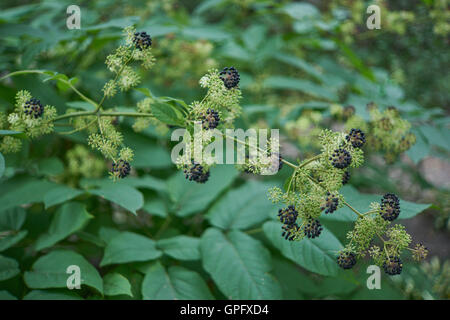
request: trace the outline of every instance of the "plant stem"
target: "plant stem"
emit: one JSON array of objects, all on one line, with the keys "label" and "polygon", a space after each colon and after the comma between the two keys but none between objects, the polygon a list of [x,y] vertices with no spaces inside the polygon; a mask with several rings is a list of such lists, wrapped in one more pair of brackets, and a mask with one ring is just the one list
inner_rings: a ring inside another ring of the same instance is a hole
[{"label": "plant stem", "polygon": [[55,121],[64,119],[68,118],[84,116],[92,116],[97,115],[101,117],[104,116],[108,116],[112,117],[117,116],[140,117],[154,117],[153,114],[148,113],[128,112],[101,112],[97,113],[94,109],[94,111],[84,111],[71,113],[62,115],[55,118]]},{"label": "plant stem", "polygon": [[345,205],[349,208],[360,217],[364,217],[363,214],[362,214],[357,210],[355,209],[344,200],[343,203]]}]

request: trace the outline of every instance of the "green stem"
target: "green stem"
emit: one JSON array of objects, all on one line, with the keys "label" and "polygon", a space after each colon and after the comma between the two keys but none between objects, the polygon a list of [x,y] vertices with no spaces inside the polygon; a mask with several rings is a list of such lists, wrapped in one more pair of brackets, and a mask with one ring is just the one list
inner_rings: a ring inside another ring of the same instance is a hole
[{"label": "green stem", "polygon": [[64,119],[68,118],[84,116],[92,116],[97,115],[101,117],[104,116],[108,116],[112,117],[117,116],[140,117],[154,117],[153,114],[148,113],[128,112],[101,112],[97,113],[94,109],[94,111],[85,111],[70,113],[59,116],[54,119],[55,121]]},{"label": "green stem", "polygon": [[315,161],[321,158],[321,154],[320,154],[318,155],[317,155],[305,161],[298,166],[298,168],[301,168],[309,164],[310,163]]},{"label": "green stem", "polygon": [[361,218],[364,217],[363,214],[362,214],[357,210],[355,209],[344,200],[343,203],[345,205],[349,208]]}]

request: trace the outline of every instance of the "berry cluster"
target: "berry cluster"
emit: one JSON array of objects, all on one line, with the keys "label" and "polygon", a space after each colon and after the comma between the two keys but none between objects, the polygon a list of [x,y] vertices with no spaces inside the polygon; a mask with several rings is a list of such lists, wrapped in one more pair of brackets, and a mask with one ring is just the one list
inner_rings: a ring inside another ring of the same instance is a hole
[{"label": "berry cluster", "polygon": [[341,252],[337,258],[337,262],[340,267],[344,269],[351,269],[356,263],[356,256],[353,252],[349,252],[343,251],[345,252]]},{"label": "berry cluster", "polygon": [[341,148],[334,150],[334,151],[331,157],[329,157],[329,160],[332,161],[332,165],[336,168],[340,169],[344,169],[348,167],[351,163],[352,161],[352,157],[350,153],[346,150],[342,148]]},{"label": "berry cluster", "polygon": [[134,43],[136,48],[141,51],[144,49],[146,49],[152,45],[152,40],[150,36],[145,31],[143,32],[135,32],[134,34],[133,43]]},{"label": "berry cluster", "polygon": [[394,194],[390,193],[386,193],[383,197],[381,201],[380,214],[383,219],[387,221],[392,221],[396,219],[399,215],[400,213],[400,206],[398,197]]},{"label": "berry cluster", "polygon": [[205,114],[203,114],[202,119],[202,124],[203,128],[207,129],[214,129],[218,126],[220,121],[220,117],[217,111],[213,110],[215,109],[208,108]]},{"label": "berry cluster", "polygon": [[337,210],[339,203],[339,198],[329,192],[327,192],[324,204],[321,206],[321,210],[324,210],[325,208],[325,213],[328,214],[328,213],[332,213]]},{"label": "berry cluster", "polygon": [[220,73],[220,78],[223,82],[226,88],[229,89],[233,88],[238,86],[240,80],[240,76],[237,70],[233,67],[225,67]]},{"label": "berry cluster", "polygon": [[129,175],[131,168],[129,162],[121,159],[116,162],[113,163],[112,166],[111,172],[115,175],[120,178],[124,178]]},{"label": "berry cluster", "polygon": [[293,241],[296,237],[300,229],[300,227],[295,223],[291,224],[284,224],[282,227],[283,232],[282,233],[282,237],[289,241]]},{"label": "berry cluster", "polygon": [[36,118],[42,117],[42,116],[44,112],[44,107],[39,100],[35,98],[30,98],[32,99],[27,100],[24,105],[24,113],[29,116]]},{"label": "berry cluster", "polygon": [[345,171],[343,176],[342,179],[342,185],[344,185],[348,183],[350,179],[350,175],[351,176],[349,171],[347,171],[349,170]]},{"label": "berry cluster", "polygon": [[412,256],[415,261],[420,261],[425,260],[428,254],[428,250],[423,244],[419,243],[417,244],[416,244],[415,248],[414,248]]},{"label": "berry cluster", "polygon": [[383,268],[386,273],[390,275],[397,275],[401,273],[403,265],[401,260],[400,257],[396,256],[389,256],[383,264]]},{"label": "berry cluster", "polygon": [[298,212],[293,205],[289,205],[288,207],[283,209],[279,209],[278,217],[279,217],[281,222],[288,225],[293,224],[295,223],[298,216]]},{"label": "berry cluster", "polygon": [[310,219],[306,224],[304,227],[304,234],[309,238],[313,238],[318,237],[321,233],[323,229],[323,228],[320,223],[317,219]]},{"label": "berry cluster", "polygon": [[363,133],[360,129],[356,129],[352,128],[350,132],[345,138],[347,142],[351,143],[354,148],[361,148],[364,144],[366,141],[364,131]]},{"label": "berry cluster", "polygon": [[193,162],[190,166],[186,165],[184,171],[186,179],[190,181],[194,181],[198,183],[204,183],[209,180],[210,172],[209,170],[205,170],[203,166],[197,163]]}]

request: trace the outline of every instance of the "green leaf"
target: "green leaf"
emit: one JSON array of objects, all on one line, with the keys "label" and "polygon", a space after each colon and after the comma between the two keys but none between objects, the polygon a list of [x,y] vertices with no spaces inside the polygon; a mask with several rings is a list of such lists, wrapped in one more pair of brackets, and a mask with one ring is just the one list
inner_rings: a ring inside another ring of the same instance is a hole
[{"label": "green leaf", "polygon": [[167,187],[170,197],[174,204],[172,210],[180,217],[185,217],[199,212],[207,208],[207,207],[223,190],[230,186],[233,181],[238,175],[238,171],[232,166],[223,165],[211,169],[211,175],[208,182],[205,184],[198,184],[192,181],[186,180],[183,173],[179,172],[173,176],[168,180]]},{"label": "green leaf", "polygon": [[144,206],[143,206],[142,210],[149,214],[157,216],[163,218],[167,217],[167,210],[166,206],[165,201],[159,198],[154,198],[156,199],[149,200],[145,200]]},{"label": "green leaf", "polygon": [[17,300],[17,298],[7,291],[5,290],[0,290],[0,300]]},{"label": "green leaf", "polygon": [[34,290],[30,291],[27,295],[24,296],[23,300],[84,300],[74,292],[70,292],[68,289],[64,291],[58,290]]},{"label": "green leaf", "polygon": [[289,64],[298,68],[319,80],[322,80],[324,77],[320,72],[309,63],[295,56],[290,55],[281,53],[276,53],[273,57],[282,62]]},{"label": "green leaf", "polygon": [[132,187],[125,185],[119,185],[117,184],[106,187],[94,190],[89,190],[90,193],[101,197],[117,204],[128,210],[136,215],[136,210],[140,209],[144,205],[143,195],[139,191]]},{"label": "green leaf", "polygon": [[264,224],[263,227],[264,233],[274,246],[287,258],[293,261],[307,270],[324,275],[337,275],[339,269],[336,260],[337,252],[342,249],[342,245],[339,241],[325,226],[319,238],[311,239],[304,239],[300,241],[288,241],[283,238],[281,234],[281,230],[282,224],[277,222],[269,221]]},{"label": "green leaf", "polygon": [[6,257],[0,255],[0,281],[3,281],[14,277],[18,274],[20,273],[19,265],[17,261],[13,259]]},{"label": "green leaf", "polygon": [[15,131],[9,130],[0,130],[0,136],[12,136],[16,138],[25,139],[27,138],[26,134],[22,132]]},{"label": "green leaf", "polygon": [[5,161],[3,156],[0,152],[0,179],[3,175],[5,170]]},{"label": "green leaf", "polygon": [[206,284],[199,274],[195,272],[179,266],[173,266],[166,270],[159,262],[155,262],[148,270],[144,278],[142,285],[142,291],[143,299],[150,300],[202,300],[213,299],[213,298]]},{"label": "green leaf", "polygon": [[295,2],[293,3],[288,3],[281,8],[281,11],[287,14],[293,18],[298,20],[309,19],[317,17],[319,17],[320,13],[318,9],[314,6],[308,3],[304,2]]},{"label": "green leaf", "polygon": [[258,241],[251,237],[239,231],[232,231],[227,234],[223,234],[220,230],[213,228],[209,228],[203,235],[201,239],[201,252],[204,269],[209,273],[221,291],[230,299],[242,299],[246,300],[261,299],[281,299],[281,289],[279,284],[270,273],[272,266],[270,254],[268,250]]},{"label": "green leaf", "polygon": [[152,114],[156,117],[155,118],[164,123],[170,125],[175,125],[182,126],[184,125],[184,121],[182,117],[173,106],[167,103],[155,103],[151,105]]},{"label": "green leaf", "polygon": [[26,217],[26,210],[20,207],[16,208],[2,211],[0,211],[0,231],[10,230],[14,230],[16,231],[20,230],[20,229],[25,221]]},{"label": "green leaf", "polygon": [[[357,210],[362,213],[369,211],[371,202],[380,202],[383,195],[365,194],[361,193],[356,189],[350,185],[346,185],[340,189],[340,192],[344,197],[347,203]],[[413,217],[428,208],[431,204],[419,204],[400,199],[400,208],[401,210],[398,219],[408,219]],[[352,210],[345,206],[344,206],[332,214],[323,215],[321,219],[327,220],[352,222],[357,220],[357,215]]]},{"label": "green leaf", "polygon": [[105,276],[103,280],[105,282],[103,283],[104,289],[104,294],[109,296],[122,295],[127,295],[132,297],[133,296],[131,290],[131,285],[127,278],[126,278],[122,275],[118,273],[110,273]]},{"label": "green leaf", "polygon": [[83,256],[75,252],[67,250],[55,250],[39,258],[33,265],[31,270],[24,273],[24,281],[29,288],[35,289],[58,288],[67,288],[67,281],[71,274],[66,273],[69,266],[74,265],[80,267],[81,284],[86,285],[95,289],[101,293],[103,293],[103,281],[95,267],[88,262]]},{"label": "green leaf", "polygon": [[20,205],[39,202],[42,202],[44,197],[45,192],[47,192],[57,187],[57,184],[43,180],[37,180],[33,178],[20,177],[8,180],[0,185],[0,202],[2,205],[2,210],[9,209]]},{"label": "green leaf", "polygon": [[137,177],[128,177],[125,179],[121,179],[115,182],[108,178],[95,179],[93,178],[85,178],[80,181],[80,186],[87,189],[95,187],[99,187],[101,188],[108,187],[116,185],[126,185],[134,188],[143,189],[148,189],[156,191],[166,192],[166,184],[164,180],[153,177],[148,175]]},{"label": "green leaf", "polygon": [[19,232],[18,233],[9,235],[0,239],[0,252],[5,250],[11,247],[22,240],[27,234],[28,232],[25,230]]},{"label": "green leaf", "polygon": [[431,150],[431,146],[430,145],[422,135],[420,131],[420,130],[413,128],[411,131],[415,134],[416,138],[416,142],[406,153],[411,159],[415,164],[417,164],[424,158],[429,155]]},{"label": "green leaf", "polygon": [[222,229],[245,229],[258,224],[266,220],[269,216],[270,211],[276,212],[276,208],[271,201],[267,199],[267,194],[268,185],[254,181],[250,181],[239,188],[230,191],[210,208],[208,214],[208,218],[211,224]]},{"label": "green leaf", "polygon": [[160,257],[162,253],[156,249],[155,242],[151,239],[139,234],[128,232],[123,232],[115,237],[108,243],[102,260],[100,265],[103,266],[114,264],[126,263],[138,261],[147,261],[156,259]]},{"label": "green leaf", "polygon": [[326,87],[318,85],[310,81],[306,80],[293,78],[282,76],[269,76],[264,82],[264,86],[268,88],[275,89],[282,89],[295,90],[300,91],[311,96],[321,98],[332,101],[337,101],[338,99],[337,94]]},{"label": "green leaf", "polygon": [[177,260],[200,260],[200,251],[199,249],[200,239],[198,238],[181,235],[172,238],[164,239],[157,241],[157,247],[163,251],[163,253]]},{"label": "green leaf", "polygon": [[53,176],[61,174],[64,172],[64,166],[63,162],[59,159],[55,157],[50,157],[52,158],[47,158],[43,159],[38,162],[38,168],[39,174],[50,176]]},{"label": "green leaf", "polygon": [[72,188],[65,185],[58,185],[58,187],[53,189],[48,192],[45,193],[44,200],[45,207],[46,209],[52,206],[71,200],[84,193],[83,191]]},{"label": "green leaf", "polygon": [[72,102],[68,102],[65,104],[71,108],[73,108],[78,109],[86,111],[94,111],[95,109],[94,105],[88,102],[84,101],[70,101]]},{"label": "green leaf", "polygon": [[69,202],[63,204],[56,212],[51,222],[50,227],[47,233],[41,235],[37,240],[35,244],[35,249],[39,251],[54,245],[59,241],[64,239],[73,233],[83,228],[84,226],[93,216],[89,214],[83,204],[76,202]]}]

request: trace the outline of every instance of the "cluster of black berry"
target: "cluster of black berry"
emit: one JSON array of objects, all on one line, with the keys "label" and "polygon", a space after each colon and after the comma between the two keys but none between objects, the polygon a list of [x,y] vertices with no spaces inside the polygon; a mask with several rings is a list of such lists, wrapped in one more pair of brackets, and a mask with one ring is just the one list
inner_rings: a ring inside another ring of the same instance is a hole
[{"label": "cluster of black berry", "polygon": [[342,148],[341,148],[334,150],[334,151],[331,157],[329,157],[329,160],[332,161],[332,165],[337,168],[340,169],[344,169],[348,167],[351,164],[352,158],[349,152]]},{"label": "cluster of black berry", "polygon": [[208,170],[204,170],[203,166],[197,163],[192,163],[190,166],[186,165],[184,171],[186,179],[197,182],[198,183],[204,183],[209,180],[210,175],[210,171]]},{"label": "cluster of black berry", "polygon": [[293,224],[295,223],[298,216],[298,213],[293,205],[289,205],[288,207],[283,209],[279,209],[278,217],[279,217],[281,222],[285,224]]},{"label": "cluster of black berry", "polygon": [[327,193],[324,204],[321,206],[321,210],[324,210],[325,208],[325,213],[328,214],[328,213],[332,213],[337,210],[337,209],[339,202],[339,198],[329,192],[327,192]]},{"label": "cluster of black berry", "polygon": [[397,275],[401,273],[403,265],[401,260],[400,257],[396,256],[389,256],[383,264],[383,268],[386,273],[390,275]]},{"label": "cluster of black berry", "polygon": [[320,223],[317,219],[310,219],[306,224],[304,227],[304,234],[309,238],[313,238],[318,237],[321,233],[323,229],[323,228]]},{"label": "cluster of black berry", "polygon": [[380,214],[383,219],[387,221],[392,221],[396,219],[399,215],[400,213],[400,205],[398,197],[394,194],[390,193],[386,193],[383,197],[381,201],[381,207]]},{"label": "cluster of black berry", "polygon": [[296,223],[292,223],[294,224],[284,224],[282,227],[282,231],[283,229],[282,235],[285,239],[289,241],[293,241],[298,233],[300,228],[299,227]]},{"label": "cluster of black berry", "polygon": [[152,44],[152,40],[150,36],[145,31],[143,32],[135,32],[134,34],[133,43],[134,43],[136,48],[142,51],[142,50],[147,48],[151,46]]},{"label": "cluster of black berry", "polygon": [[131,168],[129,162],[128,162],[121,159],[118,161],[113,163],[112,166],[111,172],[117,174],[118,177],[123,178],[124,178],[129,175]]},{"label": "cluster of black berry", "polygon": [[31,99],[25,102],[24,108],[24,112],[25,114],[35,118],[38,118],[42,116],[44,111],[44,108],[40,101],[41,100],[39,100],[35,98],[31,98]]},{"label": "cluster of black berry", "polygon": [[345,171],[343,176],[342,179],[342,184],[344,185],[348,183],[350,179],[350,173],[347,169],[347,171]]},{"label": "cluster of black berry", "polygon": [[354,148],[361,148],[364,144],[366,141],[364,131],[363,133],[360,129],[356,129],[352,128],[350,131],[350,133],[345,137],[346,141],[351,143]]},{"label": "cluster of black berry", "polygon": [[425,260],[428,254],[428,248],[426,248],[423,244],[419,243],[415,246],[413,253],[413,259],[416,261],[420,261]]},{"label": "cluster of black berry", "polygon": [[202,117],[202,124],[203,128],[208,129],[214,129],[219,125],[220,119],[218,112],[210,108],[208,108],[206,112]]},{"label": "cluster of black berry", "polygon": [[341,252],[337,258],[337,262],[340,267],[344,269],[351,269],[356,263],[356,255],[352,252]]},{"label": "cluster of black berry", "polygon": [[233,67],[225,67],[220,73],[220,78],[223,82],[226,88],[229,89],[233,88],[238,86],[240,80],[240,76],[237,70]]}]

